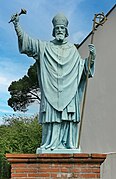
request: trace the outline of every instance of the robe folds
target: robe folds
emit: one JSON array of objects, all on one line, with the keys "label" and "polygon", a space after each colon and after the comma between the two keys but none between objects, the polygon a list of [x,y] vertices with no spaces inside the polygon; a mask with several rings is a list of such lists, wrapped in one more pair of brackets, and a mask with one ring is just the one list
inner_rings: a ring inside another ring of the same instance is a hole
[{"label": "robe folds", "polygon": [[[18,35],[19,49],[20,53],[26,54],[30,57],[32,57],[36,60],[38,76],[41,93],[40,113],[39,120],[40,123],[43,124],[42,143],[42,147],[46,147],[46,149],[50,147],[53,149],[58,147],[75,148],[76,146],[78,134],[78,124],[80,120],[80,105],[82,97],[86,79],[86,75],[88,70],[87,59],[83,60],[80,55],[76,47],[72,44],[66,41],[62,45],[55,42],[57,41],[55,40],[49,42],[34,39],[29,36],[18,27],[16,31]],[[89,77],[92,77],[94,73],[94,57],[93,57],[90,68],[89,73]]]}]

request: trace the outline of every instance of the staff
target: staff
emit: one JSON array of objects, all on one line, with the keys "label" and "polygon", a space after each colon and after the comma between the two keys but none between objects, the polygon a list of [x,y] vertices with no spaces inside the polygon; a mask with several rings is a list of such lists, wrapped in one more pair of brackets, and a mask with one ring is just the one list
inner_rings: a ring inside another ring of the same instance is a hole
[{"label": "staff", "polygon": [[[88,81],[89,75],[90,66],[91,60],[91,54],[89,54],[88,61],[88,72],[86,78],[85,90],[84,92],[83,101],[81,114],[81,118],[80,125],[79,134],[77,148],[79,148],[81,135],[82,130],[83,118],[84,114],[85,104],[87,92]],[[91,44],[93,44],[93,40],[95,31],[97,27],[97,26],[102,25],[104,24],[106,20],[106,15],[105,17],[103,11],[102,13],[96,14],[95,14],[93,22],[93,25],[91,39]]]}]

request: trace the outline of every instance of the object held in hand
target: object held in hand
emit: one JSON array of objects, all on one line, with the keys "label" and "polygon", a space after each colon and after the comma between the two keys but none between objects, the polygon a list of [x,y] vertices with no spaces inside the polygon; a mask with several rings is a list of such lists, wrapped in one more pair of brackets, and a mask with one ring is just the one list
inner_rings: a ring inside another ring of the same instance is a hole
[{"label": "object held in hand", "polygon": [[[16,16],[20,16],[22,14],[26,14],[28,12],[24,9],[21,9],[21,12],[20,13],[15,15]],[[8,22],[10,23],[14,21],[14,19],[10,18],[12,19]]]}]

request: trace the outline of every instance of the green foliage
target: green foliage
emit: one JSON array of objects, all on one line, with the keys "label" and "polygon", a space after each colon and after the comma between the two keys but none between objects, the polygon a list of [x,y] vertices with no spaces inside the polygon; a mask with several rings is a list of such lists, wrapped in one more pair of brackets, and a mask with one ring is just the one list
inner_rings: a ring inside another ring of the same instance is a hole
[{"label": "green foliage", "polygon": [[6,158],[3,154],[0,154],[0,179],[10,179],[11,171],[11,169],[9,168],[11,168],[9,163],[8,162]]},{"label": "green foliage", "polygon": [[6,159],[5,156],[6,153],[35,153],[38,146],[39,148],[41,141],[41,127],[38,123],[38,116],[34,117],[26,118],[28,117],[19,117],[13,116],[7,117],[7,116],[3,118],[5,123],[0,126],[0,179],[10,179],[10,165]]},{"label": "green foliage", "polygon": [[38,123],[38,121],[37,116],[28,118],[11,116],[12,117],[4,117],[4,124],[0,126],[0,153],[4,153],[2,154],[9,153],[35,153],[38,146],[40,146],[41,140],[41,127]]},{"label": "green foliage", "polygon": [[9,90],[11,96],[8,101],[8,105],[15,111],[17,111],[17,110],[25,112],[26,111],[28,106],[32,103],[36,101],[40,102],[40,98],[38,94],[40,93],[39,91],[39,87],[37,75],[36,62],[34,65],[30,66],[30,68],[28,70],[27,75],[26,75],[17,81],[13,81],[10,85],[8,89],[8,92]]}]

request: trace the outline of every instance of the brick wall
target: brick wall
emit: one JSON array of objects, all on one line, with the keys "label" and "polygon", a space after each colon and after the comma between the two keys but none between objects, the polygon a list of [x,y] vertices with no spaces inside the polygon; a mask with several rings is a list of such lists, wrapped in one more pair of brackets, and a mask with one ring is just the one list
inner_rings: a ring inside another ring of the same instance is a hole
[{"label": "brick wall", "polygon": [[33,154],[6,154],[6,156],[8,160],[11,164],[11,179],[47,179],[64,178],[91,179],[99,179],[100,177],[100,167],[101,163],[105,160],[106,156],[107,155],[101,154],[37,154],[39,155]]}]

